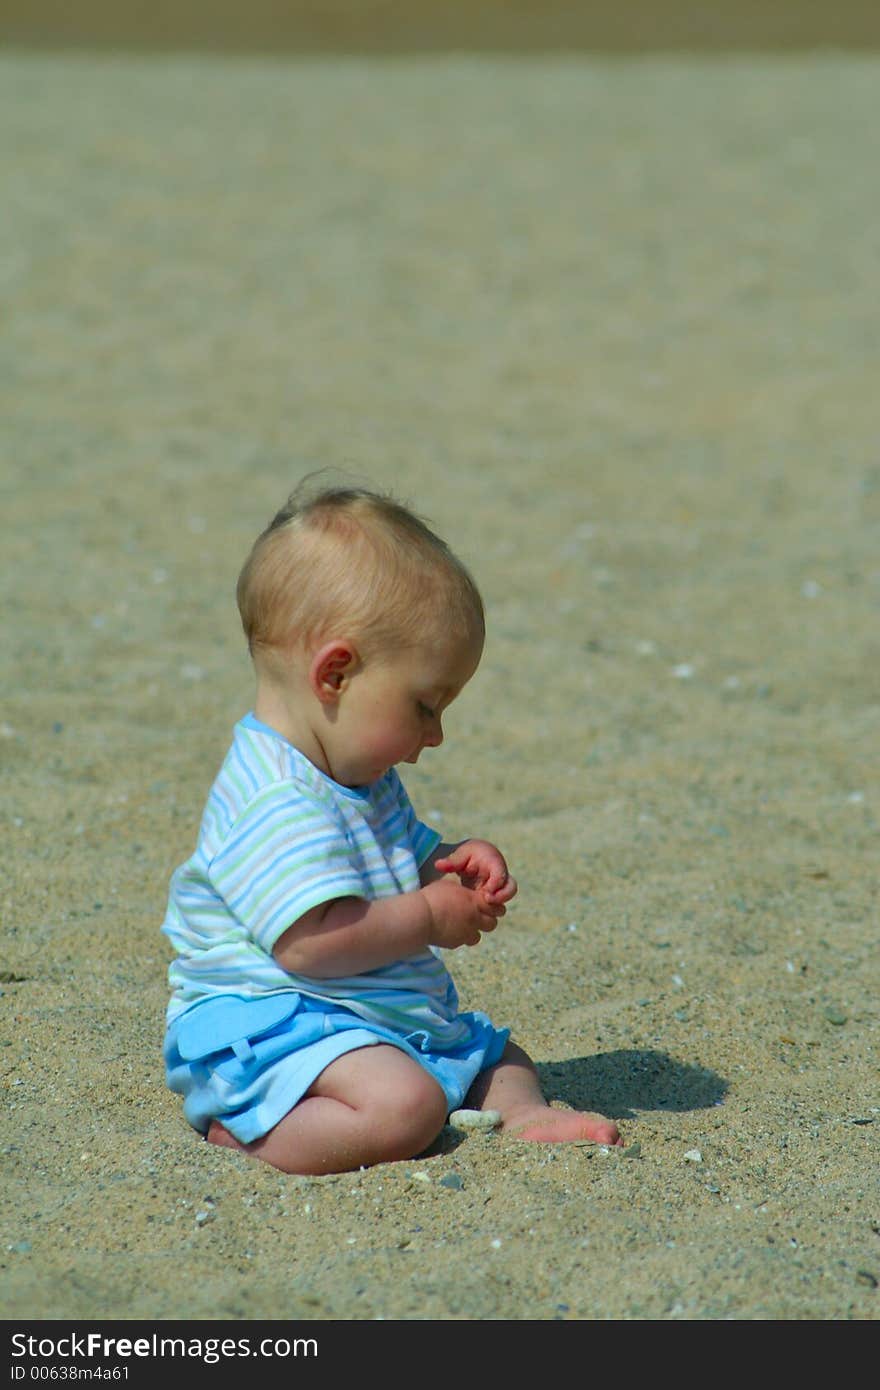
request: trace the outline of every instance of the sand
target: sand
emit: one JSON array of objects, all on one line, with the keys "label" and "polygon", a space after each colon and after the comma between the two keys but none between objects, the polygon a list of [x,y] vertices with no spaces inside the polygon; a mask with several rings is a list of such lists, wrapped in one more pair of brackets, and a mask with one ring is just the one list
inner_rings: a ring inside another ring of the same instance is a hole
[{"label": "sand", "polygon": [[[797,57],[206,59],[5,54],[0,61],[4,634],[2,734],[2,1316],[9,1320],[828,1320],[876,1318],[880,1264],[877,923],[878,775],[878,190],[869,148],[877,117],[878,60],[829,54]],[[292,1178],[197,1140],[164,1085],[160,1056],[168,955],[160,930],[170,871],[191,852],[205,795],[252,689],[232,594],[245,549],[303,472],[322,466],[392,490],[425,514],[474,568],[486,597],[490,636],[481,670],[448,716],[447,743],[405,773],[413,802],[450,837],[483,834],[505,850],[521,892],[495,936],[450,958],[465,1006],[484,1008],[531,1052],[554,1103],[600,1109],[618,1119],[629,1150],[544,1146],[447,1128],[428,1157],[334,1178]]]}]

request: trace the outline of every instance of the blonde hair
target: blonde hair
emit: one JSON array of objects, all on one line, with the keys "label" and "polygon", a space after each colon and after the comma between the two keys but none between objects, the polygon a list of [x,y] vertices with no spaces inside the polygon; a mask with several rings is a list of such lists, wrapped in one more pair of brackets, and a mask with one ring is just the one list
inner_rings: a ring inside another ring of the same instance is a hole
[{"label": "blonde hair", "polygon": [[357,487],[334,487],[311,492],[306,478],[257,539],[238,578],[237,601],[249,650],[254,659],[298,645],[310,648],[324,637],[345,636],[374,648],[414,646],[446,631],[465,640],[483,640],[485,628],[482,599],[470,572],[425,522],[393,497]]}]

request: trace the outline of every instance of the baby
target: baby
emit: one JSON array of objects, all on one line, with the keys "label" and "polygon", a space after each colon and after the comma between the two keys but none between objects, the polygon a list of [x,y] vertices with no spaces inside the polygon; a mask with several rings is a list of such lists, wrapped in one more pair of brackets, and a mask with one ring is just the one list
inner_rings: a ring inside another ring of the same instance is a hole
[{"label": "baby", "polygon": [[287,1173],[322,1174],[414,1157],[429,1146],[458,1107],[498,1111],[501,1130],[524,1140],[621,1143],[615,1123],[595,1114],[555,1109],[545,1102],[530,1058],[481,1012],[462,1012],[441,952],[474,945],[495,928],[518,888],[499,849],[482,838],[448,843],[417,818],[395,768],[443,742],[442,715],[477,670],[484,641],[484,607],[471,575],[440,538],[397,501],[364,489],[298,490],[257,540],[238,580],[238,604],[256,675],[255,708],[242,719],[207,801],[195,854],[172,875],[164,931],[175,949],[164,1053],[169,1087],[184,1096],[184,1116],[208,1141],[254,1155]]}]

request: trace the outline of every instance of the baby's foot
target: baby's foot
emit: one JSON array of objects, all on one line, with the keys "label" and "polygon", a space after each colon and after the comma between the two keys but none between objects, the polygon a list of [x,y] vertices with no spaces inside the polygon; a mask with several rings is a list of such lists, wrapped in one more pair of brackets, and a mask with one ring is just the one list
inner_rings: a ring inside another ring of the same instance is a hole
[{"label": "baby's foot", "polygon": [[520,1111],[505,1118],[503,1130],[512,1137],[533,1142],[560,1143],[586,1140],[609,1146],[622,1146],[623,1142],[616,1124],[602,1115],[592,1112],[560,1110],[545,1106],[537,1106],[526,1112]]},{"label": "baby's foot", "polygon": [[246,1152],[246,1147],[242,1144],[215,1118],[210,1124],[206,1137],[207,1141],[214,1144],[235,1149],[241,1152]]}]

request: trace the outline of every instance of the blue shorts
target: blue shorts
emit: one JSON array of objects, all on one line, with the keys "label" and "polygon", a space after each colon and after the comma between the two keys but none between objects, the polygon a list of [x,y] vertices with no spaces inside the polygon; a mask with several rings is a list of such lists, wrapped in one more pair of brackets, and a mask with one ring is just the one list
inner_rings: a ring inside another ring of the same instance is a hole
[{"label": "blue shorts", "polygon": [[319,1075],[332,1062],[348,1051],[381,1043],[393,1044],[422,1065],[446,1093],[447,1113],[461,1106],[477,1074],[501,1060],[510,1030],[495,1028],[486,1015],[476,1012],[458,1014],[455,1022],[468,1025],[467,1037],[448,1049],[438,1050],[437,1042],[422,1031],[404,1035],[366,1020],[345,1007],[291,992],[248,999],[231,995],[208,999],[189,1008],[170,1023],[163,1048],[168,1087],[184,1097],[184,1116],[198,1132],[206,1134],[212,1119],[218,1119],[240,1143],[250,1143],[266,1134],[299,1102]]}]

